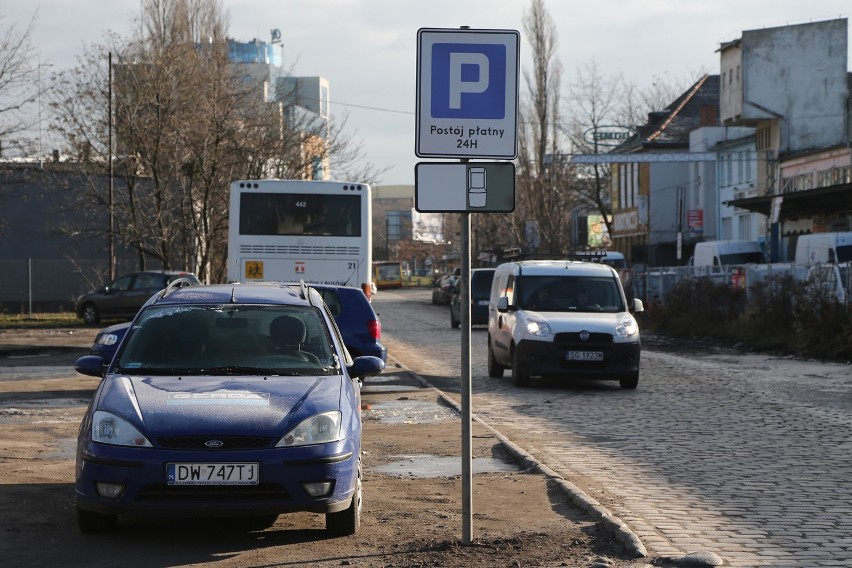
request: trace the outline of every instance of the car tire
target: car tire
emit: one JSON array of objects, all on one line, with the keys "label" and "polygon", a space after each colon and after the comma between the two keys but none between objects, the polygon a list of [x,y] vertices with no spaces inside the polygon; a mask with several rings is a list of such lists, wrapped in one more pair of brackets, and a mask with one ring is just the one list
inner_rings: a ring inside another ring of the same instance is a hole
[{"label": "car tire", "polygon": [[83,321],[88,324],[95,324],[99,323],[101,319],[99,311],[97,307],[92,303],[88,303],[83,306],[81,313]]},{"label": "car tire", "polygon": [[637,372],[625,377],[621,378],[619,381],[621,389],[636,389],[638,385],[639,377],[639,373]]},{"label": "car tire", "polygon": [[117,515],[104,514],[77,508],[77,517],[79,530],[86,534],[98,534],[111,532],[116,528],[117,522]]},{"label": "car tire", "polygon": [[355,534],[358,530],[360,526],[363,495],[362,494],[362,471],[360,459],[358,465],[355,486],[351,502],[348,508],[339,512],[326,514],[326,531],[332,534],[340,536],[350,536]]},{"label": "car tire", "polygon": [[531,377],[527,370],[525,369],[520,357],[513,351],[512,356],[512,370],[514,385],[521,388],[529,387],[531,383]]},{"label": "car tire", "polygon": [[504,367],[497,362],[492,349],[491,342],[489,336],[488,343],[487,368],[487,373],[489,377],[494,378],[502,378],[504,374]]}]

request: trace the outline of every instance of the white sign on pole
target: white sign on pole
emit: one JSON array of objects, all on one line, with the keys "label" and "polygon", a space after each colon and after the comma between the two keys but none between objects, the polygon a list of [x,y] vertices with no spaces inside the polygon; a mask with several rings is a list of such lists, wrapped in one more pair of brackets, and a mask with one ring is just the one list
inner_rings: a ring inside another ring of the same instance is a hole
[{"label": "white sign on pole", "polygon": [[418,157],[479,158],[512,159],[517,155],[518,78],[519,68],[519,32],[511,30],[429,29],[418,30],[416,143],[415,152]]}]

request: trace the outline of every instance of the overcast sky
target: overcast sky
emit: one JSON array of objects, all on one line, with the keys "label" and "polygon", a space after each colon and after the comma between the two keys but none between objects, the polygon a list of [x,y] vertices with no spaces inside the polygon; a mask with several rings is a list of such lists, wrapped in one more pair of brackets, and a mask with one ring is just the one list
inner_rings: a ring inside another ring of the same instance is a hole
[{"label": "overcast sky", "polygon": [[[522,17],[530,2],[522,0],[223,0],[223,6],[230,16],[230,36],[241,41],[270,39],[270,29],[281,29],[286,67],[303,76],[323,76],[329,80],[333,115],[348,114],[349,133],[363,142],[365,159],[379,168],[391,168],[381,178],[381,184],[414,184],[414,164],[426,160],[415,157],[416,54],[417,32],[419,28],[444,28],[513,29],[521,32],[521,74],[526,67],[529,48],[523,36]],[[703,72],[718,73],[720,43],[737,38],[747,30],[847,17],[852,9],[850,0],[714,0],[544,0],[559,33],[559,58],[563,66],[563,94],[579,67],[593,60],[604,76],[622,75],[641,89],[656,77],[670,77],[682,82]],[[2,0],[2,25],[28,21],[38,6],[34,39],[41,61],[54,65],[52,70],[72,68],[85,45],[100,42],[107,30],[127,35],[139,10],[139,0]]]}]

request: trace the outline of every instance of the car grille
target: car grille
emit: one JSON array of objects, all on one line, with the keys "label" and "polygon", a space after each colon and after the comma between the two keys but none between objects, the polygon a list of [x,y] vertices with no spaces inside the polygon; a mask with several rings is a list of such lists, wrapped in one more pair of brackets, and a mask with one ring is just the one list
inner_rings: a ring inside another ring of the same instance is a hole
[{"label": "car grille", "polygon": [[[271,448],[277,442],[277,438],[250,436],[221,436],[209,435],[207,436],[181,436],[158,438],[156,442],[158,447],[166,449],[191,450],[204,450],[209,451],[213,450],[226,451],[264,449]],[[211,441],[218,441],[222,443],[220,447],[211,447],[205,444]]]},{"label": "car grille", "polygon": [[575,333],[559,333],[555,335],[554,341],[557,346],[562,349],[569,350],[579,349],[588,350],[594,348],[598,350],[607,350],[613,343],[612,335],[607,333],[590,333],[588,340],[584,341],[580,339],[580,333]]},{"label": "car grille", "polygon": [[148,485],[141,490],[138,496],[138,500],[151,502],[164,501],[172,502],[177,501],[193,502],[216,501],[220,502],[227,501],[233,502],[248,501],[285,501],[291,498],[287,490],[278,484],[272,483],[244,486],[172,486],[160,484]]}]

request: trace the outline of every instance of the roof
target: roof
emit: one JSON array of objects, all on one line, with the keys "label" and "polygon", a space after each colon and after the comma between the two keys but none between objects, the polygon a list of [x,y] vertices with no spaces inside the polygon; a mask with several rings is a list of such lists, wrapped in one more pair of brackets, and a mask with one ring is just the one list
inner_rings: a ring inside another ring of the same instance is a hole
[{"label": "roof", "polygon": [[611,276],[616,273],[610,266],[603,264],[580,261],[564,260],[526,260],[524,261],[515,261],[507,264],[512,264],[517,265],[520,269],[522,274],[529,275],[552,275],[556,274],[570,276]]},{"label": "roof", "polygon": [[184,287],[184,288],[169,288],[163,293],[157,295],[149,305],[234,304],[246,304],[311,305],[300,295],[300,287],[296,285],[283,285],[266,283],[248,284],[220,284]]},{"label": "roof", "polygon": [[649,113],[647,123],[637,127],[638,136],[613,150],[612,153],[638,152],[647,149],[658,149],[662,147],[689,148],[689,132],[703,126],[720,126],[720,76],[706,74],[697,81],[686,91],[669,104],[665,109]]},{"label": "roof", "polygon": [[[828,211],[840,214],[847,213],[852,213],[852,183],[845,183],[822,188],[784,193],[781,205],[779,220],[787,220],[811,217],[824,214]],[[766,195],[727,201],[722,204],[770,216],[772,208],[772,201],[777,195]]]}]

